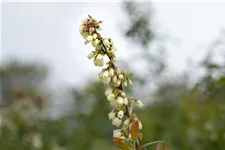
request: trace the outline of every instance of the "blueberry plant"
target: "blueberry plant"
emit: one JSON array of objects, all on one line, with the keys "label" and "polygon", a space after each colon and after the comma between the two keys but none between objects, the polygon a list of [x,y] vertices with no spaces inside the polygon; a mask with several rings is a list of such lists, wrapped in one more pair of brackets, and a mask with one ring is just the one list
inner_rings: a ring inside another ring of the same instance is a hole
[{"label": "blueberry plant", "polygon": [[113,110],[108,114],[109,120],[111,120],[113,125],[119,128],[113,131],[113,141],[118,148],[124,150],[139,150],[146,149],[146,147],[153,144],[157,144],[157,150],[162,150],[162,145],[163,141],[159,141],[151,142],[143,144],[142,141],[143,134],[141,132],[142,127],[142,123],[132,109],[132,104],[134,103],[140,108],[144,105],[139,99],[128,97],[125,92],[124,88],[132,85],[132,82],[125,72],[120,70],[116,65],[116,56],[115,56],[117,49],[112,39],[110,38],[105,38],[98,32],[101,30],[101,26],[102,21],[98,21],[89,15],[88,18],[84,19],[81,24],[79,29],[80,33],[85,40],[84,44],[89,44],[90,42],[95,49],[88,54],[88,59],[93,59],[94,65],[100,67],[106,66],[99,74],[99,78],[103,84],[109,85],[105,92],[105,96],[107,97],[109,104],[113,106]]}]

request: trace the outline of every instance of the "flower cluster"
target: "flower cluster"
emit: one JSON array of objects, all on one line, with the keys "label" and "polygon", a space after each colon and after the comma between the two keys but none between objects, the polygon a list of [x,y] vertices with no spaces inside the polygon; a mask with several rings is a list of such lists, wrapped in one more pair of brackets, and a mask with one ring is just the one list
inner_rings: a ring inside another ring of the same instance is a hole
[{"label": "flower cluster", "polygon": [[[88,18],[82,21],[82,25],[80,27],[80,32],[82,36],[85,40],[85,44],[91,43],[94,48],[94,50],[87,55],[88,59],[93,59],[95,66],[102,67],[106,65],[99,74],[100,81],[105,84],[111,84],[106,90],[105,95],[110,104],[110,105],[114,106],[114,110],[113,110],[108,114],[109,120],[111,120],[113,125],[117,127],[122,127],[113,131],[113,137],[116,138],[128,141],[139,142],[139,138],[137,139],[133,138],[134,134],[132,130],[133,126],[134,126],[134,122],[138,122],[137,129],[138,130],[142,129],[142,125],[140,121],[136,115],[132,111],[132,103],[135,102],[138,107],[142,107],[143,105],[141,101],[133,98],[128,98],[124,91],[124,87],[131,86],[132,82],[126,74],[126,73],[122,71],[115,65],[116,59],[115,54],[117,50],[111,38],[103,38],[99,32],[102,21],[98,21],[94,19],[89,15]],[[109,61],[104,63],[104,57],[108,57]]]}]

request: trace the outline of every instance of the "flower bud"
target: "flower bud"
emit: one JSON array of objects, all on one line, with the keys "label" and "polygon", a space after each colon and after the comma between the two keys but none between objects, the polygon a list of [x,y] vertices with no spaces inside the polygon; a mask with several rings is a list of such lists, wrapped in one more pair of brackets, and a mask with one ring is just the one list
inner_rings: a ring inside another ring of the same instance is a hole
[{"label": "flower bud", "polygon": [[99,42],[99,41],[100,40],[96,39],[91,42],[93,47],[96,47]]},{"label": "flower bud", "polygon": [[131,87],[132,83],[132,82],[129,78],[128,83]]},{"label": "flower bud", "polygon": [[95,55],[95,53],[93,51],[87,55],[88,59],[92,59]]},{"label": "flower bud", "polygon": [[94,60],[95,65],[101,67],[104,65],[103,55],[102,54],[98,54],[96,58]]},{"label": "flower bud", "polygon": [[112,88],[108,88],[105,92],[105,95],[108,96],[111,94],[112,94],[113,91]]},{"label": "flower bud", "polygon": [[143,105],[143,104],[140,100],[136,100],[136,105],[141,108]]},{"label": "flower bud", "polygon": [[121,70],[118,68],[116,68],[118,74],[121,74]]},{"label": "flower bud", "polygon": [[109,77],[109,72],[110,71],[106,70],[104,72],[99,75],[101,81],[105,84],[109,84],[111,80],[111,77]]},{"label": "flower bud", "polygon": [[[86,38],[90,35],[88,33],[84,32],[82,35],[83,38],[86,39],[88,39]],[[85,44],[87,44],[86,42]]]},{"label": "flower bud", "polygon": [[116,113],[112,111],[107,115],[109,116],[109,120],[113,120],[115,118],[116,114]]},{"label": "flower bud", "polygon": [[112,77],[113,77],[114,73],[114,69],[112,68],[110,68],[109,71],[109,76]]},{"label": "flower bud", "polygon": [[117,49],[113,44],[112,49],[115,51],[117,51]]},{"label": "flower bud", "polygon": [[124,105],[128,105],[128,100],[125,96],[123,100]]},{"label": "flower bud", "polygon": [[119,87],[121,83],[121,80],[117,80],[116,84],[114,85],[117,87]]},{"label": "flower bud", "polygon": [[112,124],[118,127],[119,127],[122,121],[118,118],[114,118],[112,121]]},{"label": "flower bud", "polygon": [[124,104],[123,103],[123,98],[122,97],[118,97],[117,99],[117,103],[120,105]]},{"label": "flower bud", "polygon": [[123,83],[123,84],[126,88],[128,84],[127,85],[127,81],[126,79]]},{"label": "flower bud", "polygon": [[113,77],[113,83],[116,84],[117,80],[117,76],[115,74]]},{"label": "flower bud", "polygon": [[123,79],[123,75],[121,73],[119,76],[119,79]]},{"label": "flower bud", "polygon": [[123,97],[125,97],[127,95],[123,92],[122,92],[119,94]]},{"label": "flower bud", "polygon": [[113,135],[114,138],[120,138],[122,134],[121,132],[115,132]]},{"label": "flower bud", "polygon": [[86,44],[92,41],[92,36],[90,34],[86,39],[85,44]]},{"label": "flower bud", "polygon": [[126,137],[125,136],[121,136],[120,139],[126,140]]},{"label": "flower bud", "polygon": [[113,134],[117,132],[121,132],[121,129],[115,129],[117,130],[113,130]]},{"label": "flower bud", "polygon": [[108,95],[107,98],[109,101],[114,101],[115,99],[115,95],[112,93]]},{"label": "flower bud", "polygon": [[108,39],[104,39],[103,42],[103,43],[107,48],[109,46],[109,42]]},{"label": "flower bud", "polygon": [[103,78],[107,78],[109,75],[109,73],[107,69],[105,72],[104,70],[103,77]]},{"label": "flower bud", "polygon": [[118,130],[113,130],[113,137],[119,138],[122,134],[121,129],[116,129]]},{"label": "flower bud", "polygon": [[94,32],[95,28],[94,27],[90,27],[89,29],[89,33],[92,34]]},{"label": "flower bud", "polygon": [[117,117],[121,119],[123,118],[124,114],[125,113],[121,110],[117,113]]},{"label": "flower bud", "polygon": [[111,101],[110,100],[110,105],[115,106],[117,105],[117,103],[115,99]]},{"label": "flower bud", "polygon": [[95,48],[96,48],[96,51],[98,51],[102,49],[101,46],[101,45],[98,41],[98,43]]},{"label": "flower bud", "polygon": [[104,60],[103,59],[99,62],[98,66],[101,67],[104,65]]},{"label": "flower bud", "polygon": [[142,128],[142,123],[139,121],[138,120],[139,126],[140,131]]},{"label": "flower bud", "polygon": [[95,39],[97,38],[97,34],[96,33],[92,35],[92,38]]},{"label": "flower bud", "polygon": [[109,77],[104,77],[102,80],[103,83],[105,84],[109,84],[111,80],[111,78]]},{"label": "flower bud", "polygon": [[96,58],[96,60],[99,60],[103,59],[103,55],[102,54],[98,54]]},{"label": "flower bud", "polygon": [[124,122],[124,125],[128,126],[130,124],[130,120],[128,119],[127,118]]}]

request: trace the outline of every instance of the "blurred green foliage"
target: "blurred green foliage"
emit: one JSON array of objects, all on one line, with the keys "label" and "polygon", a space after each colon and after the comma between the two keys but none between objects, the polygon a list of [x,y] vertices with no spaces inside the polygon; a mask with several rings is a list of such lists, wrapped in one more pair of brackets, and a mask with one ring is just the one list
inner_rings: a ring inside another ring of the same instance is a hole
[{"label": "blurred green foliage", "polygon": [[15,90],[19,89],[23,89],[30,92],[29,93],[29,94],[34,95],[38,95],[39,92],[41,92],[41,89],[48,75],[48,67],[44,65],[39,63],[31,62],[28,63],[15,60],[10,60],[10,61],[3,63],[0,69],[0,73],[1,81],[0,86],[1,84],[1,105],[2,105],[6,106],[11,104],[14,100],[14,96],[12,92]]},{"label": "blurred green foliage", "polygon": [[[73,106],[71,106],[72,112],[66,116],[54,120],[47,115],[48,107],[39,107],[37,101],[40,97],[30,95],[24,96],[17,93],[13,104],[9,106],[1,108],[1,133],[0,137],[1,145],[1,149],[5,150],[12,149],[40,149],[47,150],[52,149],[56,150],[61,149],[82,149],[86,150],[105,149],[116,149],[111,142],[112,131],[113,127],[108,119],[107,115],[111,109],[104,95],[105,86],[101,82],[90,81],[84,89],[75,88],[70,90],[75,101]],[[207,71],[205,75],[195,84],[188,86],[190,84],[185,80],[171,80],[158,86],[158,90],[154,94],[154,99],[149,100],[149,104],[142,110],[136,110],[139,117],[143,124],[144,142],[159,140],[166,140],[165,146],[177,150],[181,149],[184,150],[194,149],[199,150],[209,150],[216,149],[221,150],[225,148],[225,100],[225,81],[224,83],[225,76],[223,73],[224,67],[219,67],[212,72],[210,67],[204,66]],[[217,76],[213,77],[214,72],[217,72]],[[150,149],[156,149],[153,145]]]}]

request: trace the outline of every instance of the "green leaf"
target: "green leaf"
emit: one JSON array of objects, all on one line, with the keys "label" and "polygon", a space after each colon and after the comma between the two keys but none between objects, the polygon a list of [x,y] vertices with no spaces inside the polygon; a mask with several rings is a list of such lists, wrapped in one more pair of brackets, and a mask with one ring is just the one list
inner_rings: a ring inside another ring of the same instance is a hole
[{"label": "green leaf", "polygon": [[131,133],[132,139],[135,143],[139,135],[139,124],[138,120],[137,120],[133,122],[131,126]]},{"label": "green leaf", "polygon": [[130,150],[130,147],[124,142],[125,141],[117,138],[113,138],[113,141],[116,146],[122,150]]}]

